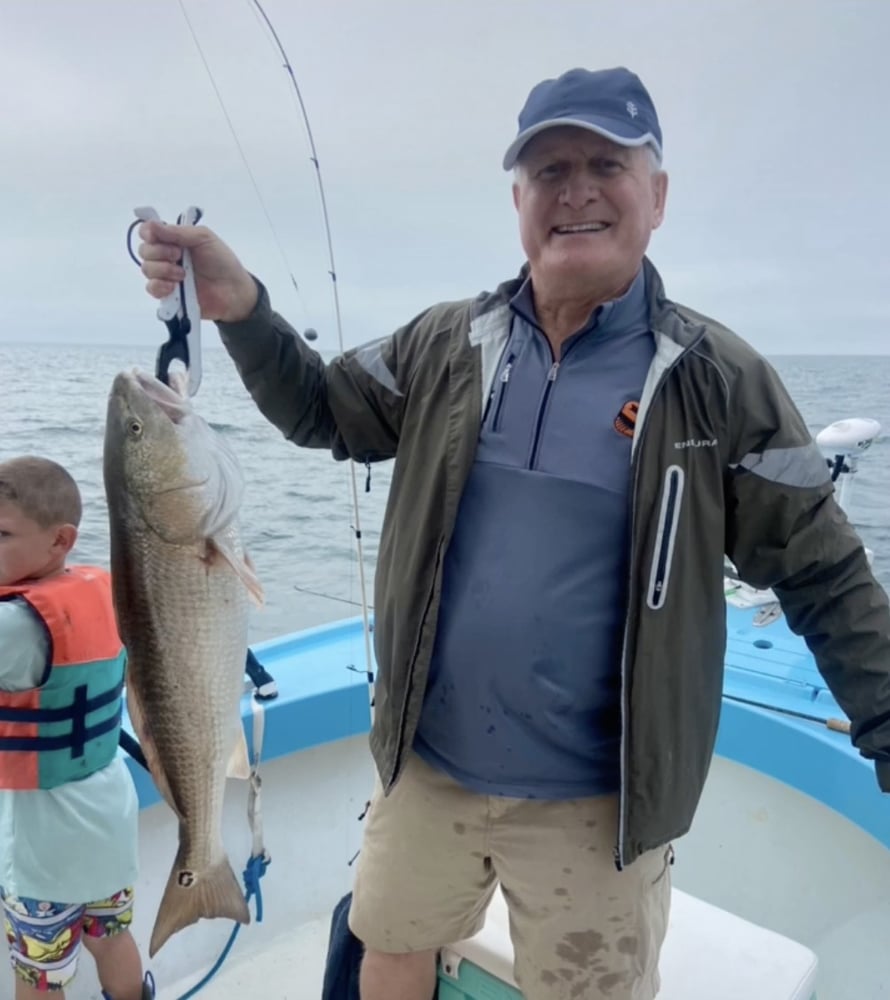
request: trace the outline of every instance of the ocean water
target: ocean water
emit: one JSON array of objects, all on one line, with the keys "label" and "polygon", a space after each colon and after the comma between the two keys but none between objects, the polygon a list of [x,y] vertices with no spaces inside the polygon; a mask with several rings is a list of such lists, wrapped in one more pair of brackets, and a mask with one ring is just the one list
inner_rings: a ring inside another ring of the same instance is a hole
[{"label": "ocean water", "polygon": [[[349,463],[334,462],[328,452],[299,449],[288,443],[257,411],[223,350],[205,350],[203,383],[196,399],[201,414],[230,441],[242,464],[247,485],[241,516],[244,537],[265,589],[266,603],[251,615],[251,642],[361,612]],[[64,464],[79,482],[86,509],[74,558],[81,562],[108,563],[107,515],[102,477],[102,448],[107,395],[116,372],[136,366],[153,371],[154,348],[0,344],[0,376],[7,408],[0,433],[0,460],[26,453],[45,455]],[[875,552],[875,571],[886,589],[890,584],[890,357],[794,357],[771,358],[813,432],[835,420],[856,415],[879,420],[887,437],[878,440],[861,461],[850,515],[867,545]],[[372,602],[373,571],[391,472],[391,462],[372,467],[370,491],[365,493],[365,469],[356,467],[368,599]]]}]

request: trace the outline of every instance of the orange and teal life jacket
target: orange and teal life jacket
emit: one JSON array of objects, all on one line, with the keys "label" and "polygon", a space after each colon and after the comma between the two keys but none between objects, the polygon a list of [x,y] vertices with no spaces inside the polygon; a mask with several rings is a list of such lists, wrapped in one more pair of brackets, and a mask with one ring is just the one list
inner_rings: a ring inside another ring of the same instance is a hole
[{"label": "orange and teal life jacket", "polygon": [[49,789],[86,777],[108,765],[117,753],[121,721],[126,652],[119,636],[111,596],[110,574],[102,568],[76,565],[55,576],[30,583],[0,587],[0,600],[23,599],[44,624],[49,642],[47,665],[39,685],[28,690],[0,691],[0,789],[15,790]]}]

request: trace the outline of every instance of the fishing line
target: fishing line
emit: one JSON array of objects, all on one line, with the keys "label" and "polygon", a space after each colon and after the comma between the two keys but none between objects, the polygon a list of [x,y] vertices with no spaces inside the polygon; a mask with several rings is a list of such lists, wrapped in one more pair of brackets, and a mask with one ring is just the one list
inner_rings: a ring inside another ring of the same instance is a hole
[{"label": "fishing line", "polygon": [[[339,350],[342,354],[345,349],[332,236],[322,175],[317,151],[308,115],[294,71],[279,36],[259,0],[247,0],[256,7],[266,25],[283,60],[283,67],[289,76],[299,107],[311,152],[311,160],[314,166],[323,219],[327,247]],[[357,480],[355,462],[350,462],[350,474],[354,524],[352,528],[356,543],[365,648],[366,666],[371,714],[373,719],[374,697],[374,679],[373,675],[368,602],[365,576]]]},{"label": "fishing line", "polygon": [[283,262],[307,319],[309,314],[301,293],[288,257],[259,188],[258,183],[252,170],[242,144],[239,139],[218,87],[183,0],[178,0],[179,5],[195,46],[206,71],[209,80],[251,183]]},{"label": "fishing line", "polygon": [[[304,587],[294,584],[293,589],[299,592],[312,596],[320,597],[325,599],[358,607],[360,606],[360,602]],[[373,606],[368,605],[369,610],[373,610]]]},{"label": "fishing line", "polygon": [[[279,36],[259,0],[246,0],[259,13],[283,61],[283,66],[290,79],[310,148],[310,158],[314,167],[326,241],[339,351],[343,353],[345,349],[332,236],[324,186],[318,155],[306,107],[292,66]],[[355,462],[350,462],[351,505],[354,523],[351,527],[356,545],[366,664],[365,671],[369,687],[369,701],[372,720],[374,707],[374,674],[372,668],[371,633],[365,571]],[[266,218],[280,251],[295,289],[300,294],[286,255],[245,154],[190,19],[183,0],[177,0],[205,69]]]}]

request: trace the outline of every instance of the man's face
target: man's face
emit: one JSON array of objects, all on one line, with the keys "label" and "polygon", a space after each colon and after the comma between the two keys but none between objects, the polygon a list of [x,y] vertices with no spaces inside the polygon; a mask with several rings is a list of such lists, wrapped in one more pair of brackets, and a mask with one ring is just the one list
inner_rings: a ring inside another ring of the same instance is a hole
[{"label": "man's face", "polygon": [[16,504],[0,500],[0,586],[7,586],[43,576],[49,568],[54,567],[59,558],[57,527],[44,528],[27,517]]},{"label": "man's face", "polygon": [[550,289],[573,294],[588,286],[611,292],[612,297],[622,294],[638,272],[653,230],[662,223],[667,189],[667,174],[655,169],[648,149],[623,147],[583,128],[560,125],[546,130],[531,139],[522,152],[518,176],[512,190],[519,217],[520,237],[532,271],[532,280]]}]

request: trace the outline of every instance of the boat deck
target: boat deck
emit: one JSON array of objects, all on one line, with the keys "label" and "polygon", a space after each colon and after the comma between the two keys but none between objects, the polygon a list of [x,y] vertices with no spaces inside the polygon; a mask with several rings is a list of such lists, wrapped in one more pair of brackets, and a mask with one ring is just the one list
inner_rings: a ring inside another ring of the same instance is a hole
[{"label": "boat deck", "polygon": [[[890,933],[890,867],[885,846],[844,818],[809,797],[747,767],[716,757],[694,827],[676,846],[676,862],[672,875],[675,887],[742,918],[775,931],[810,948],[818,956],[817,1000],[887,1000],[890,996],[890,967],[887,963],[885,942]],[[238,942],[218,974],[198,995],[206,1000],[231,1000],[255,997],[265,1000],[319,1000],[334,896],[324,911],[290,930],[275,926],[271,912],[264,923],[242,929]],[[159,1000],[177,1000],[208,968],[206,961],[196,973],[173,983],[159,983]],[[219,951],[225,938],[221,928],[216,934]],[[273,865],[266,880],[276,878]]]},{"label": "boat deck", "polygon": [[[292,930],[282,931],[267,927],[268,938],[251,946],[235,948],[214,978],[195,996],[205,1000],[299,1000],[320,1000],[330,921],[329,914],[307,922]],[[204,975],[203,971],[182,981],[165,986],[158,984],[157,1000],[177,1000]]]},{"label": "boat deck", "polygon": [[[692,831],[676,844],[675,887],[807,946],[819,956],[818,1000],[887,1000],[890,996],[890,970],[884,957],[890,933],[890,798],[879,794],[872,765],[857,754],[846,735],[786,714],[790,710],[823,719],[841,714],[803,648],[782,617],[762,627],[754,623],[755,610],[729,607],[725,697],[716,756]],[[244,927],[220,971],[198,995],[207,1000],[261,997],[265,1000],[319,1000],[331,910],[353,879],[349,862],[360,846],[362,813],[374,776],[365,738],[369,719],[361,624],[355,619],[254,646],[255,654],[279,682],[280,698],[266,705],[263,800],[267,844],[274,860],[263,882],[265,921]],[[143,811],[140,821],[141,868],[135,930],[143,952],[175,850],[177,825],[146,775],[133,765]],[[229,923],[203,920],[174,938],[151,962],[162,1000],[176,1000],[212,966],[229,936]],[[239,871],[248,850],[245,782],[229,783],[223,828],[234,866]],[[98,1000],[100,993],[88,961],[69,1000]],[[245,699],[245,721],[249,740],[252,724],[249,699]],[[742,702],[771,703],[771,710]]]}]

